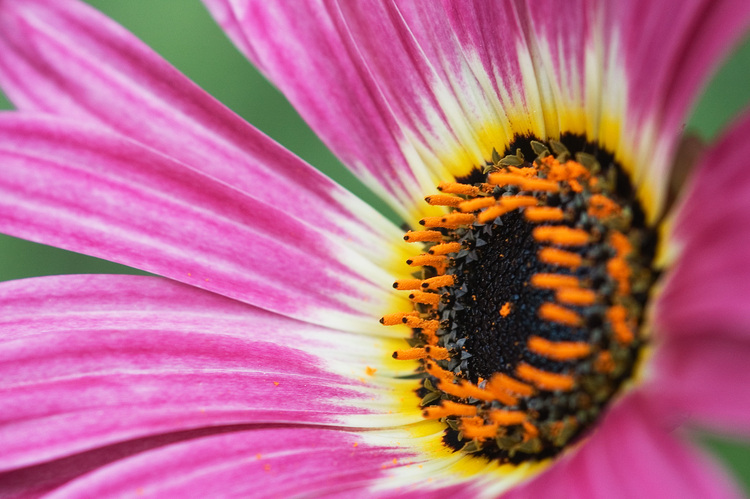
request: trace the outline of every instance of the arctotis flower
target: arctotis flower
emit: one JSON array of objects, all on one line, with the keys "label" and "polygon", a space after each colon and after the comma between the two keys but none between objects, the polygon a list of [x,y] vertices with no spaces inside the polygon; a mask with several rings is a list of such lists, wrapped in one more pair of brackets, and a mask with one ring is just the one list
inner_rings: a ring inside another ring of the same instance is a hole
[{"label": "arctotis flower", "polygon": [[403,219],[404,230],[241,120],[113,22],[76,0],[0,0],[0,84],[19,111],[0,113],[0,232],[119,262],[162,276],[58,276],[0,284],[0,496],[288,497],[299,496],[723,497],[737,494],[733,485],[683,439],[692,426],[750,431],[750,265],[745,248],[750,239],[750,114],[745,116],[698,160],[686,183],[679,181],[688,163],[678,153],[683,123],[710,72],[750,25],[750,2],[743,0],[675,1],[331,1],[204,0],[209,10],[244,54],[279,87],[330,148]]}]

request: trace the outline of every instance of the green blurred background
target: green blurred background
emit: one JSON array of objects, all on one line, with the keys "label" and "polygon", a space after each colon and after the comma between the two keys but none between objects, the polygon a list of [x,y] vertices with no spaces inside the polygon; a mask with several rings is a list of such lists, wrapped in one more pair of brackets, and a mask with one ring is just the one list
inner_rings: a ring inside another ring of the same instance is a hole
[{"label": "green blurred background", "polygon": [[[304,123],[279,92],[268,83],[234,48],[214,23],[198,0],[89,0],[90,3],[124,25],[202,87],[257,127],[383,211],[388,210],[342,166]],[[750,39],[747,39],[721,68],[704,94],[688,124],[688,128],[708,139],[713,137],[750,102]],[[83,273],[136,273],[132,269],[104,261],[0,235],[0,281],[40,275]],[[750,493],[750,445],[716,435],[696,435],[696,440],[709,449],[739,477],[746,491]],[[0,110],[13,108],[0,92]]]}]

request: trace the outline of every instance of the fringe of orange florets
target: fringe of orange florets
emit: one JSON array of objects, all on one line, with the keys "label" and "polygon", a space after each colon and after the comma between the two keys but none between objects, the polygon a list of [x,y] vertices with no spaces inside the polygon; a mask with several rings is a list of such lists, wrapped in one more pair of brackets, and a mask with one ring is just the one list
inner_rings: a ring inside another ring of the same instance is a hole
[{"label": "fringe of orange florets", "polygon": [[[446,289],[456,285],[456,276],[449,274],[452,256],[462,250],[462,245],[451,236],[458,227],[490,223],[510,212],[520,209],[527,223],[539,225],[533,229],[533,238],[541,245],[537,255],[540,262],[569,272],[589,264],[576,250],[602,236],[566,225],[567,215],[560,207],[543,205],[540,194],[559,193],[562,183],[574,192],[593,191],[587,215],[599,218],[613,217],[622,213],[622,206],[599,191],[601,180],[591,175],[589,168],[576,161],[561,160],[543,152],[531,167],[503,166],[488,175],[485,183],[471,185],[458,182],[441,183],[438,187],[439,193],[424,198],[428,204],[445,207],[450,211],[444,215],[419,220],[426,230],[406,232],[406,242],[423,244],[424,251],[406,261],[409,266],[422,268],[415,277],[396,281],[393,288],[407,293],[414,306],[414,310],[388,315],[380,320],[385,325],[405,324],[415,330],[414,347],[393,352],[396,359],[420,359],[425,373],[437,382],[424,382],[430,393],[425,398],[424,418],[443,419],[469,441],[464,451],[480,450],[485,441],[495,439],[499,447],[532,453],[541,448],[541,438],[563,445],[578,429],[575,418],[539,425],[532,410],[521,410],[520,400],[531,397],[542,391],[566,392],[574,389],[577,382],[576,375],[548,372],[523,362],[516,366],[514,377],[498,372],[490,379],[473,383],[454,372],[440,366],[441,362],[461,355],[461,351],[450,351],[440,345],[441,324],[438,311]],[[597,293],[568,273],[536,273],[529,282],[531,286],[555,291],[555,302],[543,303],[538,312],[544,320],[572,327],[584,327],[584,318],[570,307],[588,307],[602,302]],[[556,361],[569,361],[590,358],[596,371],[607,373],[613,371],[614,361],[610,351],[594,351],[587,342],[556,342],[537,335],[530,335],[527,348],[536,354]],[[627,260],[632,247],[624,233],[611,229],[608,243],[616,249],[616,255],[607,262],[607,270],[618,284],[618,293],[624,297],[629,291],[630,271]],[[609,307],[606,317],[618,341],[626,345],[635,339],[635,321],[623,304]],[[497,196],[497,187],[515,186],[518,194]],[[502,318],[513,312],[513,303],[508,302],[498,311]]]}]

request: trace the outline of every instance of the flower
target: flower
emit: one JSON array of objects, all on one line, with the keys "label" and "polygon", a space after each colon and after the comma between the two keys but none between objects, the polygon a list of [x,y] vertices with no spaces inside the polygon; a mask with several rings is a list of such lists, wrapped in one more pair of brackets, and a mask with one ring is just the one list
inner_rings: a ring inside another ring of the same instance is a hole
[{"label": "flower", "polygon": [[[548,153],[529,166],[534,181],[511,178],[516,138],[533,136],[549,154],[577,135],[607,151],[629,176],[633,197],[603,189],[606,200],[593,213],[641,208],[643,222],[633,231],[650,237],[660,222],[658,261],[624,267],[645,272],[647,286],[664,269],[642,312],[637,305],[607,324],[649,335],[643,367],[627,364],[633,387],[617,391],[580,439],[544,461],[525,448],[519,466],[508,464],[509,455],[477,457],[444,445],[445,423],[424,418],[415,391],[428,389],[413,374],[428,364],[403,359],[410,327],[377,325],[380,316],[414,309],[403,293],[387,286],[410,275],[403,262],[416,252],[389,221],[222,107],[121,28],[78,2],[0,0],[0,82],[20,111],[1,116],[0,231],[132,265],[168,278],[133,276],[59,276],[10,282],[0,286],[2,313],[3,481],[15,495],[226,495],[361,494],[493,495],[511,488],[518,495],[730,495],[733,488],[672,434],[685,420],[746,431],[747,402],[737,395],[745,384],[747,271],[742,244],[747,235],[746,116],[706,153],[672,215],[665,218],[669,174],[683,118],[718,55],[749,26],[750,8],[738,1],[684,6],[593,2],[574,5],[503,3],[345,3],[335,4],[205,1],[240,49],[280,87],[333,150],[411,225],[446,212],[421,200],[444,181],[444,191],[477,187],[465,178],[475,167],[493,163],[489,181],[515,198],[514,185],[554,209],[544,183],[559,166]],[[596,188],[594,164],[601,156],[575,158],[591,172],[559,179],[565,189],[581,183],[581,196]],[[417,349],[447,348],[431,341],[425,325],[415,325]],[[593,224],[614,248],[622,218],[615,225]],[[437,221],[441,241],[470,226]],[[488,384],[466,379],[456,387],[489,391]],[[445,384],[443,400],[470,407]],[[472,214],[478,219],[501,202],[499,197]],[[595,299],[625,300],[615,289]],[[534,431],[513,423],[525,440]],[[446,419],[467,426],[453,411]],[[514,314],[511,301],[498,314]]]}]

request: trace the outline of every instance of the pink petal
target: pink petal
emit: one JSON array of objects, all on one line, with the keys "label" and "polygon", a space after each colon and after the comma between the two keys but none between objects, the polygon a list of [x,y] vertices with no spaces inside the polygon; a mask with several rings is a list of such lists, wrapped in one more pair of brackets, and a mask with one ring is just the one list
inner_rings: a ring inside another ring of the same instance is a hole
[{"label": "pink petal", "polygon": [[108,446],[33,466],[0,473],[0,481],[2,488],[0,495],[3,499],[28,499],[40,497],[77,477],[129,456],[173,443],[208,435],[217,434],[247,429],[247,427],[230,427],[204,428],[173,433],[129,441]]},{"label": "pink petal", "polygon": [[0,83],[18,108],[41,111],[89,121],[116,131],[229,185],[262,202],[283,206],[286,213],[304,223],[319,226],[324,232],[347,240],[348,244],[378,262],[383,252],[374,251],[373,241],[390,241],[400,236],[394,227],[367,205],[249,125],[181,74],[131,34],[88,6],[78,1],[29,0],[1,2],[0,7]]},{"label": "pink petal", "polygon": [[50,498],[73,497],[110,497],[133,494],[145,497],[287,497],[302,495],[327,496],[341,492],[355,497],[364,494],[370,486],[385,474],[384,468],[394,459],[403,459],[406,454],[400,449],[365,445],[356,434],[330,430],[267,428],[202,438],[149,451],[115,463],[83,476],[60,488]]},{"label": "pink petal", "polygon": [[740,41],[750,27],[750,3],[743,0],[703,0],[655,2],[641,0],[613,3],[608,27],[621,30],[629,84],[629,93],[635,125],[650,115],[663,115],[662,126],[676,134],[680,131],[699,93],[712,73],[734,45]]},{"label": "pink petal", "polygon": [[627,398],[609,412],[594,433],[570,456],[566,457],[530,483],[512,491],[507,498],[544,497],[552,495],[558,497],[595,498],[605,497],[615,499],[652,497],[701,498],[707,497],[716,498],[741,497],[735,488],[711,462],[677,441],[674,436],[661,428],[642,397],[637,395]]},{"label": "pink petal", "polygon": [[[524,51],[526,37],[516,19],[514,6],[505,3],[444,5],[438,2],[299,2],[293,6],[252,0],[204,0],[208,7],[240,49],[280,88],[326,143],[370,185],[375,181],[402,206],[409,208],[439,181],[468,174],[472,168],[484,166],[494,146],[502,151],[515,134],[527,134],[541,116],[528,100],[520,66],[530,64],[530,54]],[[477,38],[451,23],[456,15],[468,24],[485,17],[491,34],[502,28],[503,36],[489,36],[487,54],[481,52],[484,33]],[[482,68],[483,61],[493,66]]]},{"label": "pink petal", "polygon": [[[653,150],[642,155],[638,161],[650,165],[642,170],[637,180],[651,183],[658,192],[666,187],[670,162],[690,112],[704,86],[713,72],[750,28],[750,3],[743,0],[704,0],[653,2],[646,0],[628,2],[611,2],[604,33],[619,30],[624,64],[627,76],[628,118],[624,126],[639,133],[633,135],[636,140],[644,141],[644,130],[651,130],[656,136]],[[628,145],[635,149],[639,147],[636,142]]]},{"label": "pink petal", "polygon": [[[651,216],[654,220],[668,180],[674,150],[688,115],[703,86],[722,59],[750,28],[750,4],[741,0],[648,1],[609,2],[598,0],[564,2],[535,0],[518,3],[519,19],[528,34],[534,72],[538,81],[541,109],[554,117],[545,119],[549,135],[555,136],[556,117],[561,130],[565,131],[566,108],[584,107],[586,111],[586,134],[606,146],[622,161],[628,161],[636,184],[649,207],[654,204]],[[490,32],[491,24],[479,22],[473,29],[480,32]],[[551,110],[560,110],[556,116]],[[611,142],[609,136],[618,137]]]},{"label": "pink petal", "polygon": [[651,388],[654,401],[670,416],[675,424],[690,422],[731,433],[742,432],[746,437],[750,437],[750,400],[746,394],[750,383],[750,344],[745,340],[724,337],[719,334],[712,336],[669,338],[659,348],[654,361],[654,381]]},{"label": "pink petal", "polygon": [[746,249],[750,243],[750,146],[747,140],[750,130],[750,112],[746,115],[705,155],[678,212],[674,230],[675,245],[680,249],[679,258],[667,277],[664,288],[658,297],[654,317],[660,333],[671,336],[702,335],[713,338],[718,335],[732,336],[746,340],[750,337],[750,309],[747,304],[747,298],[750,294],[750,265]]},{"label": "pink petal", "polygon": [[[35,464],[134,439],[192,429],[243,424],[346,425],[345,415],[377,412],[378,401],[389,389],[359,379],[366,367],[359,349],[371,349],[369,362],[378,362],[379,351],[355,336],[294,321],[200,290],[153,277],[100,275],[47,277],[3,283],[0,287],[0,399],[5,410],[0,414],[0,469],[7,470]],[[352,361],[343,369],[336,366],[342,356]]]},{"label": "pink petal", "polygon": [[[369,330],[383,332],[376,319],[391,308],[393,291],[387,289],[394,277],[348,246],[346,242],[320,232],[317,225],[306,224],[286,213],[283,206],[266,204],[216,180],[98,126],[10,113],[0,116],[0,153],[4,170],[0,182],[0,230],[8,234],[96,256],[153,272],[299,319],[360,331]],[[374,246],[392,260],[395,253]]]},{"label": "pink petal", "polygon": [[[572,103],[582,106],[585,88],[583,75],[585,50],[593,31],[591,18],[595,13],[593,6],[583,0],[561,3],[553,1],[535,1],[526,6],[524,2],[487,2],[480,0],[443,0],[444,7],[461,50],[469,60],[476,58],[481,62],[481,68],[474,68],[478,79],[488,79],[499,99],[509,99],[504,104],[509,108],[516,106],[536,123],[531,130],[515,129],[514,133],[521,135],[530,131],[541,133],[542,137],[558,137],[561,131],[577,131],[568,129],[557,111]],[[539,41],[548,44],[553,67],[546,67],[540,56]],[[442,44],[447,47],[448,37],[443,36]],[[510,115],[511,121],[519,118]]]},{"label": "pink petal", "polygon": [[[404,111],[396,108],[398,104],[389,101],[389,89],[380,87],[388,84],[366,58],[360,52],[357,42],[337,6],[298,2],[293,6],[266,2],[207,0],[206,5],[235,43],[284,93],[323,140],[350,168],[405,216],[404,206],[411,207],[434,185],[424,167],[409,163],[402,149],[403,136],[398,120],[406,117]],[[381,33],[375,41],[394,57],[391,68],[394,74],[406,69],[398,66],[409,57],[389,33]],[[407,72],[401,74],[403,83],[414,82],[423,91],[416,67],[409,63]],[[383,6],[360,6],[358,10],[380,17]],[[402,86],[404,101],[414,96],[415,91]],[[381,26],[376,24],[372,29],[381,30]],[[409,148],[407,154],[417,154]],[[399,38],[406,43],[403,33]],[[429,182],[419,188],[425,179]]]},{"label": "pink petal", "polygon": [[[458,163],[475,167],[488,158],[493,146],[503,150],[516,134],[555,138],[564,131],[583,134],[609,148],[632,168],[636,183],[649,203],[652,220],[658,213],[675,143],[689,108],[715,65],[748,26],[750,7],[738,0],[681,2],[605,2],[590,0],[571,2],[495,2],[473,1],[356,3],[330,1],[297,3],[293,8],[262,1],[203,0],[240,49],[277,84],[332,149],[366,179],[376,178],[402,203],[408,203],[408,185],[414,180],[382,167],[386,164],[413,171],[416,179],[424,179],[423,162],[434,179],[459,173]],[[410,146],[420,154],[421,162],[412,162]]]}]

